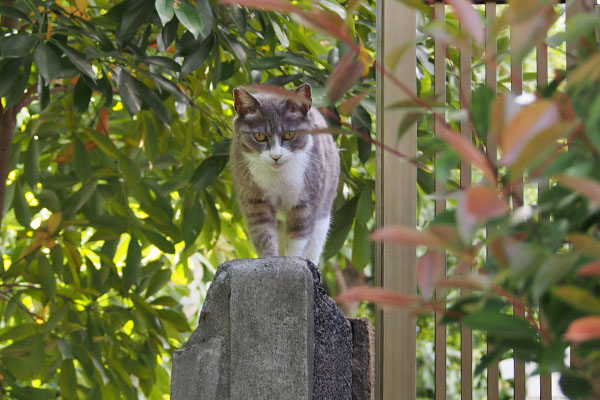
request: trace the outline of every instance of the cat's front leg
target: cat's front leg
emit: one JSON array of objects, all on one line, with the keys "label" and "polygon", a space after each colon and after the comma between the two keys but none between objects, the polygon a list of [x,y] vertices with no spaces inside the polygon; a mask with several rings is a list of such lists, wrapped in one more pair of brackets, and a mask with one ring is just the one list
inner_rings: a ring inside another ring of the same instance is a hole
[{"label": "cat's front leg", "polygon": [[287,245],[286,256],[297,256],[305,258],[309,242],[314,226],[314,221],[315,217],[308,202],[301,202],[293,207],[289,212],[286,225],[287,236]]},{"label": "cat's front leg", "polygon": [[256,198],[252,198],[245,201],[244,212],[251,240],[257,252],[259,257],[272,256],[278,256],[278,251],[277,224],[276,219],[275,210],[266,199]]}]

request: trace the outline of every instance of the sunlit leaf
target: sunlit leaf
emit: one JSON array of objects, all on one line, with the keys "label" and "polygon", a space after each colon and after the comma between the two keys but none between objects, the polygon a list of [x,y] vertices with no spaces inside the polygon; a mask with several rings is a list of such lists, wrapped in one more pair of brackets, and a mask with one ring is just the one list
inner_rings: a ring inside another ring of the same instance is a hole
[{"label": "sunlit leaf", "polygon": [[160,18],[162,25],[165,26],[173,19],[174,13],[174,0],[155,0],[155,6],[156,10]]}]

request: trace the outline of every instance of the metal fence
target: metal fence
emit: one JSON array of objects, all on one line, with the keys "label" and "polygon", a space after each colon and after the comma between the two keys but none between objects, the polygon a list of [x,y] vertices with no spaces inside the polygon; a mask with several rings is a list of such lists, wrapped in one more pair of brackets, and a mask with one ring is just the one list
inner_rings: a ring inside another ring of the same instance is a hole
[{"label": "metal fence", "polygon": [[[415,45],[416,17],[415,11],[396,0],[379,0],[378,5],[378,63],[388,65],[396,48],[407,47],[402,60],[390,71],[391,75],[380,73],[378,80],[377,128],[378,140],[410,157],[417,156],[416,142],[417,128],[413,125],[398,142],[397,129],[405,114],[402,110],[388,108],[388,105],[409,98],[398,86],[399,84],[416,94],[416,56]],[[416,395],[416,318],[407,311],[386,309],[377,311],[377,399],[413,400]],[[417,171],[413,165],[378,148],[377,163],[378,176],[376,190],[377,226],[398,224],[417,226]],[[402,294],[416,294],[416,250],[401,246],[382,244],[377,247],[375,277],[378,285]],[[445,325],[436,323],[435,342],[435,400],[447,399],[446,353],[447,334]],[[461,399],[473,399],[473,380],[472,333],[468,328],[461,327]],[[446,45],[436,40],[434,51],[435,95],[440,102],[446,101]],[[460,56],[460,87],[461,101],[470,104],[472,89],[472,59],[470,50],[462,49]],[[542,44],[536,50],[537,86],[545,86],[548,82],[548,48]],[[526,375],[524,363],[514,360],[514,400],[526,400]],[[517,95],[523,92],[523,64],[511,61],[510,91]],[[499,399],[499,383],[498,364],[487,370],[487,399],[492,400]],[[578,12],[594,12],[595,0],[567,1],[567,19]],[[484,7],[486,20],[495,20],[500,1],[475,1]],[[540,378],[540,400],[552,400],[552,387],[549,375]],[[471,164],[462,160],[460,174],[460,185],[464,188],[471,186]],[[485,67],[485,83],[492,89],[497,89],[497,71],[489,62]],[[445,21],[447,7],[442,1],[432,4],[434,19]],[[485,42],[485,57],[495,57],[497,46],[495,38]],[[460,134],[471,140],[473,134],[469,120],[461,124]],[[437,199],[435,203],[435,214],[445,211],[446,199]],[[486,146],[489,153],[496,154],[498,145],[490,139]],[[436,181],[436,193],[442,193],[446,187]],[[434,130],[438,133],[444,127],[436,120]],[[514,309],[515,314],[524,314],[524,310]],[[443,299],[444,293],[436,293],[437,299]],[[574,61],[567,56],[567,66]],[[545,185],[541,184],[538,190],[543,192]],[[436,321],[442,318],[436,314]],[[486,32],[486,38],[492,37]]]}]

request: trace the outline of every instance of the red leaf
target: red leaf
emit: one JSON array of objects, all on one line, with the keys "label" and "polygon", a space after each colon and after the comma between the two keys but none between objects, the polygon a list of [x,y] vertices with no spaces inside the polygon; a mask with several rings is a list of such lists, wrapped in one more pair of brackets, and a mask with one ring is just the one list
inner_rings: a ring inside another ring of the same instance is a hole
[{"label": "red leaf", "polygon": [[490,187],[478,185],[467,189],[461,196],[458,203],[457,212],[457,221],[458,231],[461,238],[465,243],[470,243],[474,234],[476,229],[486,220],[506,214],[509,210],[509,206],[506,200],[499,197],[496,191]]},{"label": "red leaf", "polygon": [[509,211],[509,206],[507,202],[504,198],[499,197],[497,192],[493,189],[487,186],[478,185],[470,188],[465,192],[464,201],[467,213],[474,216],[479,220],[483,220],[501,216],[505,214]]},{"label": "red leaf", "polygon": [[364,286],[356,286],[342,292],[336,299],[337,302],[352,302],[364,300],[382,305],[388,305],[398,307],[414,307],[421,304],[421,299],[415,296],[401,295],[382,288],[378,288],[362,285]]},{"label": "red leaf", "polygon": [[354,110],[369,93],[367,92],[363,92],[359,94],[349,98],[342,103],[338,109],[341,114],[345,116],[351,116]]},{"label": "red leaf", "polygon": [[548,100],[539,100],[519,111],[504,128],[501,133],[499,139],[501,148],[503,152],[501,163],[508,166],[513,164],[517,159],[528,143],[535,139],[537,135],[546,132],[560,120],[560,112],[557,104]]},{"label": "red leaf", "polygon": [[361,60],[356,58],[356,55],[352,52],[348,52],[339,62],[330,76],[326,84],[326,89],[327,95],[331,103],[334,103],[343,96],[346,91],[352,87],[359,79],[365,66]]},{"label": "red leaf", "polygon": [[108,135],[109,133],[109,110],[106,108],[104,108],[101,114],[96,127],[96,130],[104,135]]},{"label": "red leaf", "polygon": [[315,9],[308,11],[301,11],[297,13],[297,16],[303,23],[312,28],[323,33],[331,35],[339,40],[344,42],[355,48],[356,45],[352,39],[348,24],[335,13],[327,10]]},{"label": "red leaf", "polygon": [[425,231],[420,231],[414,228],[405,226],[397,225],[398,226],[385,227],[371,234],[372,241],[391,242],[400,243],[409,246],[417,246],[421,245],[431,247],[445,248],[445,244],[443,240],[431,232]]},{"label": "red leaf", "polygon": [[469,161],[480,168],[485,176],[490,182],[495,183],[496,181],[496,175],[488,160],[485,155],[474,146],[470,141],[463,137],[447,125],[443,130],[440,131],[438,135],[455,149],[464,160]]},{"label": "red leaf", "polygon": [[261,10],[270,11],[288,12],[290,13],[303,11],[299,7],[287,1],[281,0],[218,0],[222,4],[235,4],[252,8],[261,9]]},{"label": "red leaf", "polygon": [[445,264],[443,256],[437,252],[429,251],[419,258],[417,265],[417,282],[420,289],[422,297],[427,299],[432,297],[434,285],[444,277],[445,273]]},{"label": "red leaf", "polygon": [[565,335],[565,339],[577,343],[596,339],[600,339],[600,316],[590,316],[577,319],[570,324]]},{"label": "red leaf", "polygon": [[462,28],[468,32],[476,43],[480,46],[484,44],[484,26],[480,15],[474,8],[470,1],[466,0],[446,0],[455,10]]},{"label": "red leaf", "polygon": [[597,261],[586,264],[577,270],[577,274],[580,276],[587,277],[600,277],[600,261]]},{"label": "red leaf", "polygon": [[560,175],[556,177],[558,182],[567,187],[584,195],[596,203],[600,205],[600,184],[596,181],[590,179],[578,177],[573,177],[564,175]]}]

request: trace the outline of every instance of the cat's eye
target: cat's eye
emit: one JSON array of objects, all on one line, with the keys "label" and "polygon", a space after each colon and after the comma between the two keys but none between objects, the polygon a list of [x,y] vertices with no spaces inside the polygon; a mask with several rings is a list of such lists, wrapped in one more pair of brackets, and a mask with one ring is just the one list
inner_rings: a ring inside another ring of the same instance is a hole
[{"label": "cat's eye", "polygon": [[289,131],[290,132],[285,132],[283,136],[283,139],[287,140],[291,140],[295,138],[296,134],[295,132]]},{"label": "cat's eye", "polygon": [[267,140],[267,138],[265,134],[260,132],[257,132],[253,134],[255,140],[262,142]]}]

